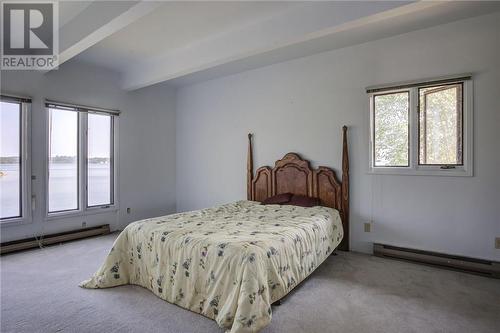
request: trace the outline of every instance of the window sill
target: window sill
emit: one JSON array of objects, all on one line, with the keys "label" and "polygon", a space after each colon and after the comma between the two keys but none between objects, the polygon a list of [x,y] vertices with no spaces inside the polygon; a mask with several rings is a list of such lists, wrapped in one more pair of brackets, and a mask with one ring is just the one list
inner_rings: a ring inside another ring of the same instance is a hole
[{"label": "window sill", "polygon": [[85,216],[101,214],[118,212],[119,209],[118,206],[109,206],[111,207],[102,208],[98,207],[88,208],[83,211],[66,212],[60,213],[52,213],[45,217],[45,221],[52,221],[70,218],[80,217]]},{"label": "window sill", "polygon": [[0,221],[0,226],[1,228],[8,227],[19,226],[33,223],[31,218],[11,218],[13,219],[8,219],[1,222]]},{"label": "window sill", "polygon": [[373,175],[384,175],[417,176],[433,176],[456,177],[472,177],[473,175],[472,170],[460,169],[450,169],[428,168],[421,168],[417,169],[411,168],[371,168],[366,174]]}]

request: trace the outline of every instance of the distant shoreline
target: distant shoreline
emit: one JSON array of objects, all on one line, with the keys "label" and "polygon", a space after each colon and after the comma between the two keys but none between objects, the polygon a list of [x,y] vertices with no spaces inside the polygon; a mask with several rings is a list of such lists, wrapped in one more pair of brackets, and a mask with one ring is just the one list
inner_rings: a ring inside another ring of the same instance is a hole
[{"label": "distant shoreline", "polygon": [[[52,158],[50,162],[54,164],[72,164],[76,163],[76,158],[70,157],[72,158],[66,158],[54,157],[56,158]],[[20,161],[18,157],[13,158],[9,157],[8,158],[2,157],[0,157],[0,165],[15,165],[20,163]],[[97,157],[95,158],[91,158],[87,161],[92,164],[106,164],[110,163],[110,159],[108,158]]]}]

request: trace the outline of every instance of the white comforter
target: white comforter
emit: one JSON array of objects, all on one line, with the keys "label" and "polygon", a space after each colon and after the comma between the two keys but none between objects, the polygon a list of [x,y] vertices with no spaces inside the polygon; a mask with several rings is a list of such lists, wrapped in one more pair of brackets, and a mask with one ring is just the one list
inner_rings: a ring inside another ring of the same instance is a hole
[{"label": "white comforter", "polygon": [[306,208],[284,205],[261,205],[257,202],[240,201],[207,209],[143,220],[130,224],[119,236],[101,268],[89,279],[80,284],[85,288],[104,288],[128,284],[139,285],[149,289],[160,298],[213,319],[222,327],[231,332],[256,332],[270,323],[272,315],[271,304],[284,296],[325,260],[341,241],[343,236],[341,220],[336,210],[323,207]]}]

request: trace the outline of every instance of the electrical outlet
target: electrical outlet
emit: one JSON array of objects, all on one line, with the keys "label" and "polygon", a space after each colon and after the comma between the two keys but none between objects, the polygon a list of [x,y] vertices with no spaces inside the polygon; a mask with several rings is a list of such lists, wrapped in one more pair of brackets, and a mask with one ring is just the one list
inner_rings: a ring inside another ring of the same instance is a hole
[{"label": "electrical outlet", "polygon": [[366,222],[365,224],[364,222],[364,232],[371,232],[371,224],[370,222]]},{"label": "electrical outlet", "polygon": [[84,222],[82,222],[82,228],[84,228],[88,225],[87,224],[84,220]]},{"label": "electrical outlet", "polygon": [[126,210],[127,214],[130,214],[131,210],[131,208],[127,208]]},{"label": "electrical outlet", "polygon": [[495,240],[495,247],[496,249],[500,249],[500,237],[496,237]]}]

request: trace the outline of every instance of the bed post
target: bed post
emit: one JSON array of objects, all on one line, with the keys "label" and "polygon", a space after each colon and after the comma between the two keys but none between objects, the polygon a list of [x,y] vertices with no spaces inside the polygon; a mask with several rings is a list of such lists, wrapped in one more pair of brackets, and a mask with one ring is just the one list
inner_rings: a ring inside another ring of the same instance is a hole
[{"label": "bed post", "polygon": [[349,251],[349,159],[348,154],[347,131],[347,126],[343,125],[343,142],[342,165],[342,212],[344,232],[344,237],[339,249]]},{"label": "bed post", "polygon": [[253,200],[252,195],[252,188],[253,168],[253,162],[252,141],[252,135],[250,132],[248,135],[248,143],[247,164],[247,200]]}]

